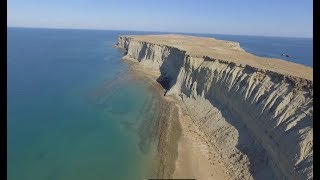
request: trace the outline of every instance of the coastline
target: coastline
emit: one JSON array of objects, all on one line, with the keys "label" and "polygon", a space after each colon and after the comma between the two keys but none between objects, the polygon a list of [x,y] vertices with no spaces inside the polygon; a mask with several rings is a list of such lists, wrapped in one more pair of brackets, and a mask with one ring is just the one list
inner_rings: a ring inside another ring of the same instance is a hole
[{"label": "coastline", "polygon": [[122,59],[129,65],[129,69],[133,76],[137,78],[146,80],[151,86],[158,93],[161,98],[160,105],[160,110],[158,118],[158,132],[159,136],[158,149],[157,147],[158,152],[157,156],[159,163],[158,167],[157,178],[187,178],[206,179],[210,178],[217,179],[230,179],[231,177],[218,153],[211,144],[210,141],[195,123],[189,115],[188,111],[181,100],[169,95],[164,96],[165,90],[156,80],[159,76],[158,72],[146,67],[140,66],[138,62],[134,60],[126,58]]},{"label": "coastline", "polygon": [[[204,179],[212,178],[218,174],[205,174],[217,170],[222,173],[220,179],[308,179],[313,177],[313,91],[312,68],[279,59],[263,58],[242,51],[238,44],[234,42],[180,35],[147,35],[143,36],[119,36],[117,46],[125,50],[123,59],[127,59],[139,65],[136,69],[145,77],[151,75],[151,81],[163,87],[165,99],[169,99],[175,102],[179,110],[179,122],[182,128],[178,144],[173,152],[178,152],[175,165],[169,164],[172,170],[168,173],[175,177],[180,175],[197,176],[203,175]],[[159,138],[168,140],[170,130],[166,130],[166,138]],[[213,171],[209,170],[211,165],[215,165]],[[199,174],[199,169],[207,169],[203,171]],[[192,131],[198,136],[190,135]],[[166,158],[165,152],[161,157]],[[211,155],[205,154],[209,151]],[[166,123],[170,124],[170,119]],[[212,162],[213,158],[217,162]],[[200,164],[201,168],[196,167]]]},{"label": "coastline", "polygon": [[155,172],[156,178],[171,178],[175,170],[175,162],[178,156],[178,140],[181,134],[181,127],[179,121],[179,109],[176,103],[169,99],[164,97],[163,95],[165,92],[161,85],[156,82],[157,72],[145,69],[139,66],[137,62],[132,61],[128,59],[122,58],[128,66],[130,74],[135,78],[143,80],[151,85],[149,86],[158,93],[160,98],[159,107],[159,113],[157,119],[157,133],[158,138],[156,160],[158,163],[156,166],[157,172]]}]

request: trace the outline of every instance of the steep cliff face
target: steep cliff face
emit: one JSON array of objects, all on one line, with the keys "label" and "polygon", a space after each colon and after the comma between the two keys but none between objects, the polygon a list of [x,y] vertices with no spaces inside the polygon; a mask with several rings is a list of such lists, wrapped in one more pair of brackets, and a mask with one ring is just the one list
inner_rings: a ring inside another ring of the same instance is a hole
[{"label": "steep cliff face", "polygon": [[[120,36],[117,46],[127,50],[126,58],[135,59],[145,66],[160,71],[160,79],[167,79],[168,94],[181,98],[186,110],[192,116],[195,123],[199,124],[202,131],[211,139],[211,143],[216,147],[225,163],[234,173],[234,178],[267,179],[273,178],[284,179],[313,179],[313,82],[304,78],[292,76],[254,67],[248,65],[206,56],[190,55],[184,50],[172,46],[141,41],[132,37],[126,37]],[[238,46],[239,51],[243,50]]]}]

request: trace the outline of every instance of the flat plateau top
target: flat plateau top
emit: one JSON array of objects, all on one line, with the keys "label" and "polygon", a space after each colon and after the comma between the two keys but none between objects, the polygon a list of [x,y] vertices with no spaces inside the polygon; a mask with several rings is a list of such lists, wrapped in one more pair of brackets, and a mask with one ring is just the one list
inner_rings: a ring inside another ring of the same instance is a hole
[{"label": "flat plateau top", "polygon": [[259,57],[244,51],[240,46],[238,42],[219,40],[213,38],[209,38],[192,36],[169,34],[163,35],[144,35],[126,36],[138,41],[147,42],[155,44],[165,45],[177,48],[184,51],[191,56],[198,57],[207,56],[215,59],[219,59],[224,60],[238,64],[247,65],[258,68],[280,73],[281,74],[299,77],[313,81],[313,68],[309,67],[299,64],[279,59]]}]

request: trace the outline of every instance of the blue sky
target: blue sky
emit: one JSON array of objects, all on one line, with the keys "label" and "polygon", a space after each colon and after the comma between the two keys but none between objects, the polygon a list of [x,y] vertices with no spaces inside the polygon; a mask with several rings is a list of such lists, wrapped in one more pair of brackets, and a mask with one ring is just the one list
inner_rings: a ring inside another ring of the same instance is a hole
[{"label": "blue sky", "polygon": [[8,0],[7,15],[7,27],[35,27],[58,28],[95,29],[126,30],[158,31],[173,32],[183,32],[225,34],[254,35],[295,37],[313,37],[313,5],[312,0],[203,0],[116,0],[112,1],[106,0]]}]

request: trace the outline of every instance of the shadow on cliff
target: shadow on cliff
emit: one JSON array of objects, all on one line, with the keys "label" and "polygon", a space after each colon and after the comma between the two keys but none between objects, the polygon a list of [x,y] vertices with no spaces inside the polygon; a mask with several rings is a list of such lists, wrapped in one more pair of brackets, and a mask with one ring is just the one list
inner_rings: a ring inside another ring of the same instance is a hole
[{"label": "shadow on cliff", "polygon": [[[212,84],[208,92],[215,92],[213,97],[208,95],[211,93],[206,93],[205,97],[212,105],[220,110],[222,115],[228,123],[232,125],[237,130],[239,135],[238,139],[238,143],[236,146],[237,149],[248,157],[249,161],[249,170],[252,175],[254,179],[274,179],[275,176],[269,165],[269,160],[267,155],[263,147],[257,142],[254,139],[250,134],[250,130],[246,127],[245,123],[239,120],[239,116],[231,109],[228,107],[228,103],[223,101],[215,96],[223,94],[227,96],[224,98],[230,98],[230,90],[226,89],[221,89],[222,85],[218,88],[214,87],[219,84],[223,84],[226,79],[228,75],[223,74],[224,78],[219,79],[220,82],[216,82]],[[169,53],[167,57],[163,58],[163,62],[160,67],[160,71],[161,75],[157,78],[157,82],[162,85],[162,86],[166,91],[164,95],[176,84],[179,72],[184,63],[185,56],[185,52],[175,48],[171,48]],[[149,59],[151,52],[148,51],[146,44],[144,44],[141,51],[140,50],[138,60],[139,62],[144,58]],[[190,91],[182,87],[183,93],[190,97]],[[233,64],[229,64],[230,68],[232,68]],[[251,69],[247,69],[248,73],[250,73]],[[243,87],[247,86],[244,84],[240,84]],[[194,80],[198,79],[195,76],[193,79]],[[236,96],[240,96],[240,94],[236,94]]]},{"label": "shadow on cliff", "polygon": [[160,77],[157,78],[157,81],[166,91],[164,95],[166,95],[167,91],[171,89],[173,85],[175,85],[177,81],[177,79],[180,69],[183,65],[185,56],[185,52],[175,48],[171,48],[170,51],[169,55],[164,59],[162,64],[160,67],[160,73],[161,73]]},{"label": "shadow on cliff", "polygon": [[[212,83],[208,91],[209,92],[205,94],[205,98],[215,107],[220,110],[222,115],[228,123],[232,125],[237,130],[239,135],[238,140],[236,147],[240,152],[246,155],[250,162],[249,166],[249,170],[252,175],[254,179],[274,179],[275,175],[269,164],[269,159],[267,153],[259,142],[257,142],[253,136],[250,130],[242,120],[240,120],[240,114],[232,107],[237,98],[240,101],[246,101],[249,103],[244,103],[239,105],[249,104],[253,99],[253,95],[247,99],[242,99],[239,97],[244,97],[244,91],[235,89],[235,87],[230,89],[226,88],[229,86],[222,86],[228,78],[228,74],[224,73],[223,74],[224,77],[220,79],[214,83]],[[246,83],[249,76],[240,81],[240,86],[245,89],[248,84],[244,84],[245,81]],[[252,73],[250,69],[244,69],[243,73],[247,73],[248,74]],[[229,64],[231,70],[234,66],[233,64]],[[254,92],[258,90],[256,87],[251,95],[256,93]],[[241,109],[246,109],[250,107],[243,106]],[[264,98],[262,95],[259,99]],[[251,116],[248,113],[247,116]],[[247,111],[243,113],[247,113]]]},{"label": "shadow on cliff", "polygon": [[[266,166],[268,166],[268,162],[269,160],[265,150],[263,148],[258,142],[256,142],[250,133],[250,131],[245,124],[246,123],[241,122],[241,121],[237,115],[232,113],[230,109],[221,103],[217,101],[214,101],[210,100],[210,103],[216,107],[218,109],[219,109],[222,115],[228,123],[234,127],[238,132],[238,141],[236,147],[240,152],[246,155],[250,163],[249,164],[249,170],[252,175],[254,179],[273,179],[274,178],[273,173],[269,168],[271,168]],[[262,176],[266,176],[267,175],[272,175],[269,177],[264,177],[262,178]],[[267,168],[269,169],[267,173],[266,167]],[[259,175],[259,174],[263,174],[264,175]]]},{"label": "shadow on cliff", "polygon": [[[183,64],[183,61],[185,56],[185,52],[180,50],[176,48],[170,48],[170,49],[169,53],[167,57],[162,57],[163,61],[159,69],[161,74],[157,79],[157,82],[167,91],[163,94],[166,95],[167,92],[176,82],[179,71]],[[143,44],[140,51],[139,52],[137,60],[140,62],[145,58],[149,60],[152,54],[151,50],[148,47],[146,43],[143,43]]]},{"label": "shadow on cliff", "polygon": [[[235,102],[229,101],[225,101],[228,99],[244,97],[238,93],[243,93],[242,91],[232,90],[227,89],[227,86],[223,86],[220,84],[224,84],[229,75],[223,72],[223,77],[216,82],[212,83],[208,91],[205,95],[205,99],[209,100],[210,104],[219,109],[221,113],[225,120],[237,130],[239,135],[238,140],[236,147],[240,152],[246,155],[249,160],[249,170],[252,175],[254,179],[274,179],[275,175],[269,164],[269,159],[266,152],[259,142],[256,142],[252,136],[250,130],[246,126],[245,122],[242,121],[238,118],[240,117],[230,104]],[[174,74],[173,76],[168,76],[165,69],[170,65],[170,61],[169,57],[165,63],[161,67],[161,75],[158,79],[158,81],[166,90],[170,90],[177,80],[178,74]],[[185,89],[187,88],[183,87],[182,88],[183,93],[190,97],[191,92],[190,89]],[[197,72],[194,71],[191,79],[194,81],[197,80]],[[240,87],[245,87],[248,85],[243,83],[247,81],[245,79],[241,81]],[[179,63],[180,66],[176,66],[174,71],[179,72],[180,67],[184,64]],[[249,69],[245,69],[244,72],[249,74],[251,70]],[[249,98],[241,101],[250,101],[253,99]],[[201,96],[200,92],[197,87],[197,94]],[[232,69],[234,65],[229,63],[230,68]],[[257,89],[253,90],[257,92]],[[237,94],[231,94],[235,92]]]}]

